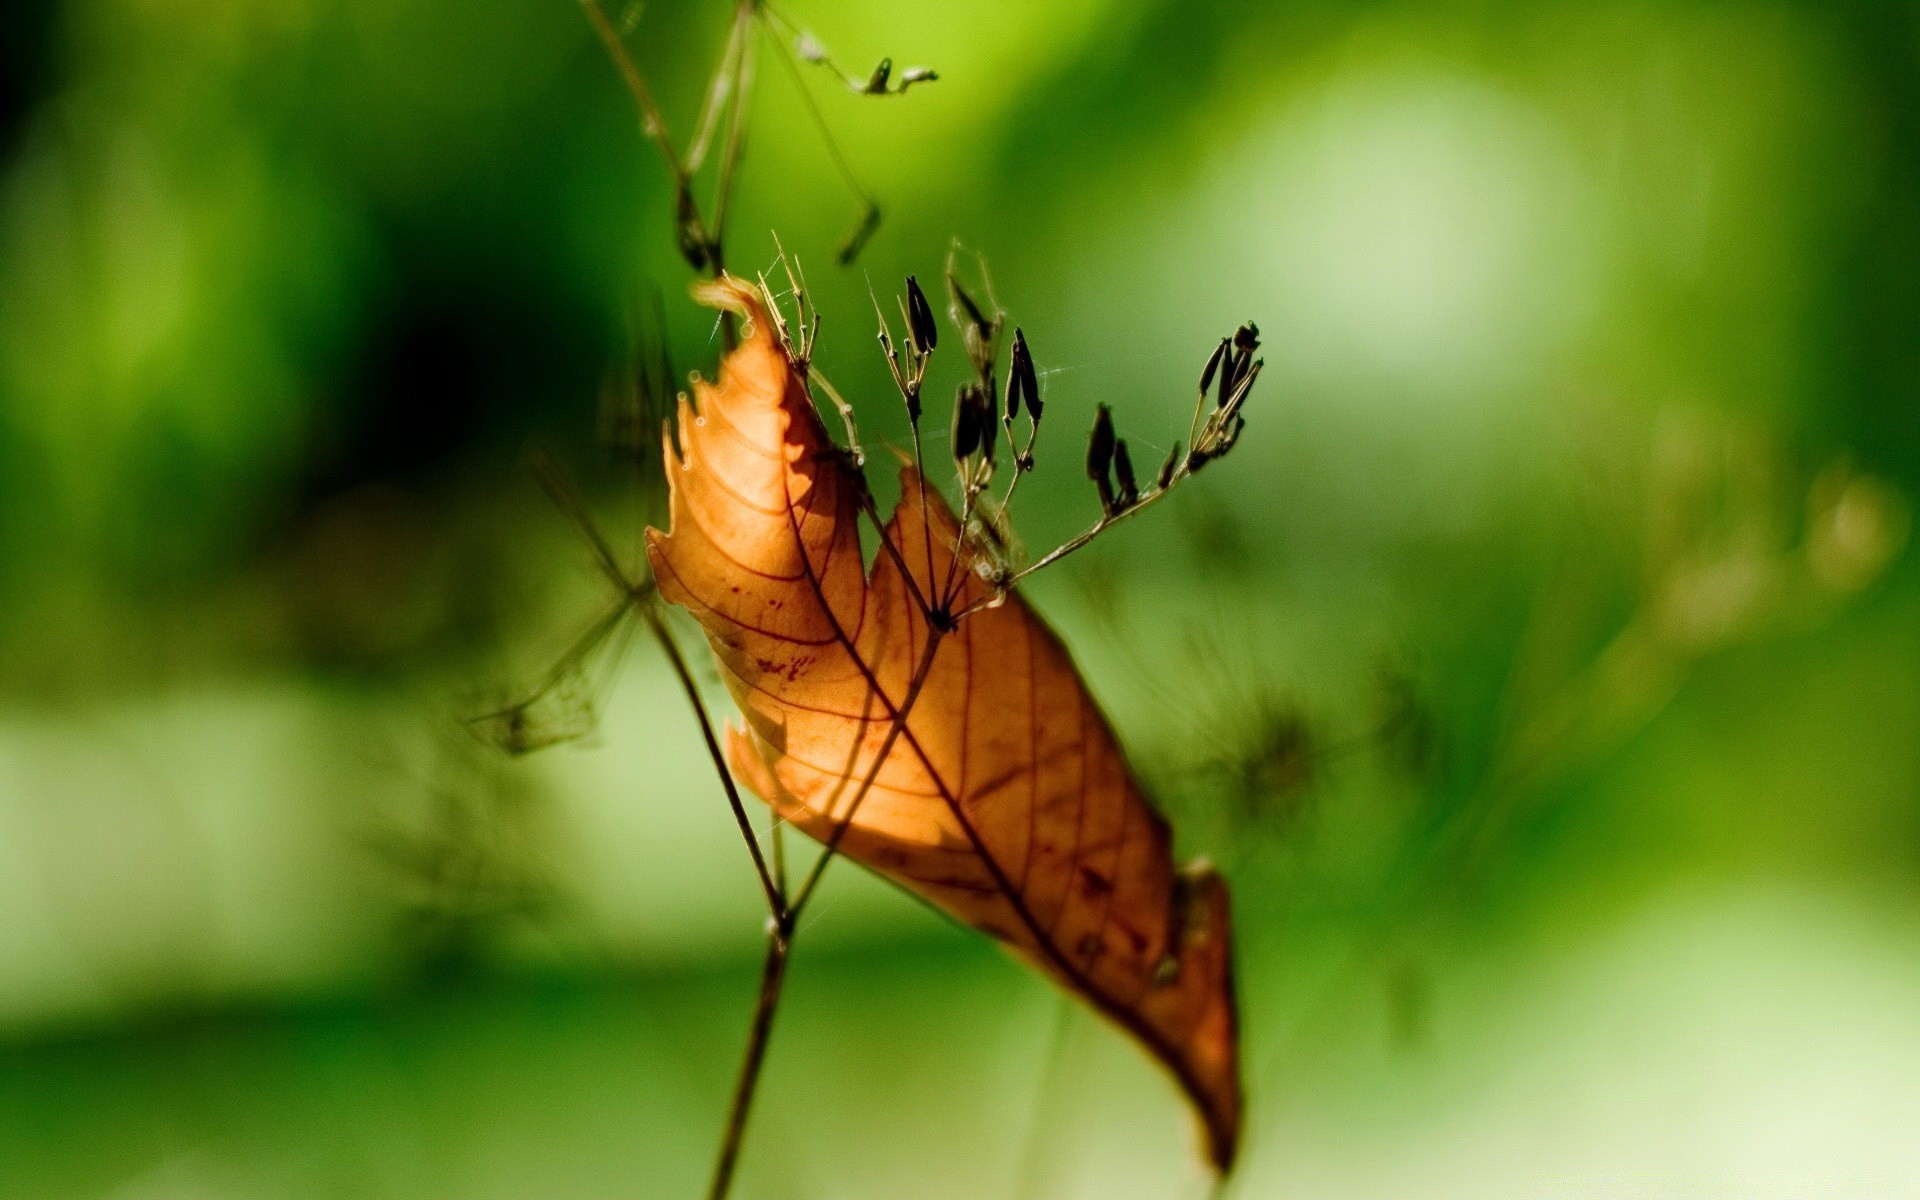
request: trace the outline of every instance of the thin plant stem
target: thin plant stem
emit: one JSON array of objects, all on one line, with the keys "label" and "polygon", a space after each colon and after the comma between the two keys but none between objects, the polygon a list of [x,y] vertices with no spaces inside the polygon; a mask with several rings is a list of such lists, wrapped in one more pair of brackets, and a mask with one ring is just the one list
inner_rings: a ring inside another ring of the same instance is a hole
[{"label": "thin plant stem", "polygon": [[833,403],[840,417],[848,439],[848,449],[857,456],[864,455],[860,445],[851,405],[831,382],[827,376],[809,362],[807,367],[810,384],[819,386]]},{"label": "thin plant stem", "polygon": [[1191,473],[1182,471],[1164,488],[1155,489],[1130,506],[1102,517],[1080,534],[1059,546],[1031,564],[1014,572],[1001,581],[992,594],[955,614],[956,621],[995,604],[1019,582],[1089,544],[1107,529],[1157,502]]},{"label": "thin plant stem", "polygon": [[[888,525],[881,518],[870,494],[862,497],[863,510],[878,533],[881,547],[893,561],[905,584],[909,594],[921,616],[931,621],[932,609],[914,579],[899,549],[888,535]],[[924,495],[922,501],[924,514]]]},{"label": "thin plant stem", "polygon": [[785,924],[788,911],[781,889],[769,867],[713,730],[713,726],[687,663],[653,603],[646,603],[641,607],[648,626],[673,668],[685,695],[696,716],[705,742],[763,889],[772,919],[778,924]]},{"label": "thin plant stem", "polygon": [[657,145],[677,186],[684,187],[688,179],[687,169],[674,148],[661,111],[643,75],[628,49],[622,36],[598,0],[580,0],[588,19],[626,84],[641,112],[644,133]]},{"label": "thin plant stem", "polygon": [[[745,128],[752,102],[756,40],[749,29],[744,35],[733,63],[734,82],[730,113],[720,164],[710,227],[710,239],[714,252],[712,270],[716,275],[725,269],[718,250],[725,227],[735,174],[744,153]],[[740,0],[736,18],[743,26],[753,20],[755,0]]]},{"label": "thin plant stem", "polygon": [[[905,699],[894,712],[887,735],[868,774],[791,902],[776,908],[768,923],[766,953],[755,1007],[708,1194],[710,1200],[724,1200],[729,1195],[783,990],[787,963],[802,911],[818,884],[855,812],[867,794],[902,730],[929,673],[940,636],[937,631],[930,639]],[[728,776],[727,783],[730,800],[738,796]],[[779,829],[773,832],[779,854]]]},{"label": "thin plant stem", "polygon": [[[878,203],[862,184],[839,145],[803,76],[787,43],[775,37],[777,57],[784,64],[809,115],[821,135],[831,160],[842,181],[861,206],[861,213],[854,231],[841,245],[838,256],[842,265],[851,264],[871,236],[881,217]],[[794,28],[770,8],[765,8],[767,15]]]},{"label": "thin plant stem", "polygon": [[[771,1033],[782,995],[787,963],[797,931],[800,914],[818,884],[857,808],[871,789],[877,773],[903,729],[928,674],[939,639],[937,632],[930,640],[904,701],[893,713],[888,732],[874,764],[851,801],[846,817],[838,824],[792,901],[777,904],[767,924],[767,947],[757,999],[708,1194],[710,1200],[724,1200],[730,1190],[758,1086]],[[737,803],[737,791],[722,764],[722,776],[742,822],[745,818]],[[784,858],[777,824],[773,834],[779,872],[784,876]],[[783,896],[783,877],[780,884],[770,884],[770,896]],[[758,843],[749,838],[758,863]],[[689,695],[698,710],[699,702],[689,687]],[[709,733],[709,745],[721,764]],[[703,730],[709,729],[702,714]]]},{"label": "thin plant stem", "polygon": [[953,603],[964,588],[967,574],[970,569],[965,560],[968,548],[968,528],[979,491],[966,476],[963,468],[963,491],[962,506],[947,576],[940,588],[940,610],[950,616]]},{"label": "thin plant stem", "polygon": [[769,836],[771,844],[771,862],[774,881],[777,889],[783,897],[788,895],[787,880],[788,876],[783,822],[776,816],[771,821]]},{"label": "thin plant stem", "polygon": [[708,1193],[709,1200],[725,1200],[730,1191],[783,991],[791,942],[789,920],[777,919],[769,921],[767,945],[755,1007]]},{"label": "thin plant stem", "polygon": [[879,771],[885,764],[898,738],[905,730],[907,720],[931,671],[936,651],[944,635],[940,629],[930,626],[928,640],[902,703],[895,711],[886,734],[865,777],[850,802],[846,813],[836,823],[817,858],[788,907],[789,915],[796,921],[813,894],[866,796],[870,793]]},{"label": "thin plant stem", "polygon": [[721,59],[710,84],[708,94],[697,123],[695,134],[686,154],[686,166],[689,172],[697,172],[704,161],[719,123],[719,118],[733,92],[735,80],[735,64],[741,43],[748,31],[748,13],[737,9]]},{"label": "thin plant stem", "polygon": [[[915,478],[920,509],[923,514],[927,511],[927,504],[924,459],[919,421],[915,420],[911,422],[912,441],[915,463]],[[931,523],[923,520],[923,542],[926,560],[928,587],[932,589],[934,569],[933,564]]]}]

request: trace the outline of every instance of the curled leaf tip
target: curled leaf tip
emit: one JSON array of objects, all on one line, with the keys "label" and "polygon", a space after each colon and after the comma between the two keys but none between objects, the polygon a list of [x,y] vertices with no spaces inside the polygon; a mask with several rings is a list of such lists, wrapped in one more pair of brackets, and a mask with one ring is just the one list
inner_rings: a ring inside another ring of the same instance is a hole
[{"label": "curled leaf tip", "polygon": [[758,284],[724,272],[716,278],[697,280],[690,286],[690,294],[700,304],[744,317],[756,327],[763,326],[767,311],[764,292]]}]

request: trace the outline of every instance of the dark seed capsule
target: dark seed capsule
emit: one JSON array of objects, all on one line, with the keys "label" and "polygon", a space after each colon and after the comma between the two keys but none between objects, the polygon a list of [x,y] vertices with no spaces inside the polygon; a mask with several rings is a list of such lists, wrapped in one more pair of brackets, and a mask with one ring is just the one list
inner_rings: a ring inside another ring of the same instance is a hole
[{"label": "dark seed capsule", "polygon": [[973,419],[979,432],[980,449],[984,458],[989,462],[993,462],[998,428],[991,391],[986,388],[976,387],[971,390],[971,403],[974,409]]},{"label": "dark seed capsule", "polygon": [[1229,340],[1223,338],[1214,350],[1208,359],[1199,383],[1199,390],[1203,395],[1209,389],[1221,364],[1229,346]]},{"label": "dark seed capsule", "polygon": [[1176,440],[1171,452],[1159,470],[1156,482],[1156,487],[1163,490],[1171,485],[1181,457],[1182,447]]},{"label": "dark seed capsule", "polygon": [[1090,435],[1086,464],[1088,475],[1097,482],[1104,483],[1109,475],[1115,452],[1115,436],[1109,407],[1101,403],[1097,409],[1096,419]]},{"label": "dark seed capsule", "polygon": [[1234,344],[1238,349],[1249,352],[1259,347],[1259,335],[1257,325],[1250,321],[1239,327],[1234,336]]},{"label": "dark seed capsule", "polygon": [[[951,297],[950,317],[956,325],[971,325],[983,340],[990,329],[990,323],[976,303],[961,285],[955,275],[950,270],[946,276]],[[964,322],[961,314],[963,309],[965,314]]]},{"label": "dark seed capsule", "polygon": [[953,414],[950,450],[955,460],[964,459],[978,447],[980,440],[980,430],[976,420],[975,408],[969,401],[972,385],[964,385],[956,396]]},{"label": "dark seed capsule", "polygon": [[1123,505],[1132,503],[1138,496],[1138,489],[1127,444],[1123,438],[1116,442],[1114,467],[1119,486],[1119,502]]},{"label": "dark seed capsule", "polygon": [[917,350],[922,355],[929,353],[937,346],[937,325],[923,291],[914,276],[909,275],[906,280],[908,306],[909,330]]},{"label": "dark seed capsule", "polygon": [[1240,398],[1242,402],[1249,396],[1258,376],[1264,367],[1264,359],[1256,359],[1252,363],[1240,388]]},{"label": "dark seed capsule", "polygon": [[676,237],[678,249],[687,263],[697,271],[704,269],[708,261],[709,245],[702,228],[697,202],[689,186],[684,184],[678,190],[676,198]]},{"label": "dark seed capsule", "polygon": [[1216,396],[1216,408],[1226,408],[1247,366],[1247,352],[1242,350],[1231,353],[1225,357],[1220,375],[1219,387]]},{"label": "dark seed capsule", "polygon": [[892,69],[891,58],[883,58],[875,68],[865,88],[867,94],[878,95],[885,94]]},{"label": "dark seed capsule", "polygon": [[1007,416],[1010,421],[1017,413],[1018,407],[1023,403],[1031,419],[1036,423],[1040,418],[1042,406],[1037,383],[1037,376],[1023,331],[1016,326],[1012,348],[1007,395]]}]

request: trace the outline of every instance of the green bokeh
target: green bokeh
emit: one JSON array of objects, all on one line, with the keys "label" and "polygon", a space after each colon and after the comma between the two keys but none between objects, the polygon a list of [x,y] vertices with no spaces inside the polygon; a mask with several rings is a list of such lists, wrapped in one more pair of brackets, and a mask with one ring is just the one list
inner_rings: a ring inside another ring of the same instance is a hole
[{"label": "green bokeh", "polygon": [[[870,294],[938,278],[953,238],[986,256],[998,297],[1035,347],[1050,421],[1018,521],[1032,547],[1056,544],[1094,515],[1078,439],[1102,401],[1145,461],[1184,434],[1194,377],[1219,334],[1256,319],[1268,359],[1242,446],[1173,499],[1034,581],[1189,854],[1213,857],[1234,883],[1252,1109],[1237,1196],[1896,1195],[1919,1189],[1920,581],[1906,543],[1920,454],[1920,15],[1901,4],[1185,3],[1168,0],[892,5],[823,0],[784,11],[860,73],[885,54],[941,73],[902,97],[863,98],[803,68],[836,143],[886,216],[855,268],[832,261],[859,208],[769,39],[727,238],[734,269],[771,272],[784,245],[825,317],[816,362],[855,403],[874,464],[908,432],[873,342]],[[521,758],[483,743],[466,722],[535,681],[604,603],[588,554],[526,470],[543,450],[578,484],[624,554],[657,506],[655,479],[604,445],[602,397],[639,356],[711,374],[719,340],[673,247],[671,188],[577,2],[455,6],[436,0],[29,0],[0,19],[0,1197],[598,1197],[700,1193],[751,1001],[761,922],[751,869],[667,667],[640,641],[540,707],[546,729],[585,736]],[[759,1197],[1198,1197],[1206,1191],[1174,1093],[1127,1044],[983,941],[843,865],[804,930],[739,1193]],[[630,39],[678,134],[690,130],[730,13],[709,0],[637,12]]]}]

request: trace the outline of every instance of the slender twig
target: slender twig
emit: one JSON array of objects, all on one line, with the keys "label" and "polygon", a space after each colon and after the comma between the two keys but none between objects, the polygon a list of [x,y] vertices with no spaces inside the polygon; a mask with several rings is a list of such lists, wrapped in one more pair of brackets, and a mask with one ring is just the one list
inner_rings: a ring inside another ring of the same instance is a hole
[{"label": "slender twig", "polygon": [[[1150,492],[1128,507],[1103,516],[1080,534],[1028,565],[1010,574],[998,583],[990,594],[955,614],[956,621],[996,604],[1021,581],[1087,545],[1107,529],[1150,506],[1173,490],[1172,485]],[[1184,473],[1174,481],[1185,478]]]},{"label": "slender twig", "polygon": [[930,626],[928,640],[902,703],[894,712],[887,732],[865,776],[850,802],[844,815],[838,818],[818,857],[790,903],[788,910],[795,922],[814,892],[846,833],[850,828],[861,804],[870,792],[880,770],[885,764],[897,739],[905,729],[907,720],[930,673],[936,652],[944,634],[939,628]]},{"label": "slender twig", "polygon": [[651,587],[650,583],[643,585],[632,583],[578,492],[552,458],[542,451],[530,456],[529,466],[538,484],[551,502],[585,540],[600,571],[616,591],[626,598],[632,598]]},{"label": "slender twig", "polygon": [[641,606],[647,624],[672,666],[686,696],[695,713],[704,739],[764,891],[771,916],[777,921],[784,921],[787,910],[781,890],[770,870],[713,730],[712,724],[688,665],[653,603],[649,602]]},{"label": "slender twig", "polygon": [[[856,258],[878,223],[880,215],[878,203],[861,183],[832,133],[787,44],[776,38],[775,42],[780,61],[785,65],[809,115],[821,135],[836,170],[843,182],[861,205],[861,215],[853,233],[842,243],[837,256],[842,264],[850,263]],[[784,21],[770,8],[765,10],[770,17]]]},{"label": "slender twig", "polygon": [[789,923],[784,920],[770,920],[766,952],[752,1020],[708,1194],[709,1200],[724,1200],[729,1194],[783,990],[791,944]]},{"label": "slender twig", "polygon": [[[837,826],[791,901],[778,900],[767,923],[767,944],[757,1001],[722,1137],[709,1192],[709,1200],[724,1200],[729,1192],[760,1079],[771,1032],[783,992],[786,964],[796,935],[801,912],[817,886],[855,812],[871,788],[896,739],[900,736],[930,669],[940,636],[933,634],[901,706],[892,709],[889,730],[871,768],[850,803],[846,815]],[[721,762],[703,712],[701,724],[745,833],[749,832],[732,780]],[[784,858],[778,825],[773,832],[776,876],[769,886],[770,897],[784,897]],[[699,712],[699,700],[688,683],[688,694]],[[757,842],[748,836],[759,864]],[[679,661],[668,638],[669,653]]]},{"label": "slender twig", "polygon": [[696,127],[696,131],[686,156],[686,166],[689,172],[697,172],[703,163],[719,124],[719,118],[734,90],[736,57],[740,52],[741,44],[750,32],[750,12],[743,7],[737,8],[719,64],[715,72]]},{"label": "slender twig", "polygon": [[[709,233],[712,256],[709,268],[716,277],[725,269],[721,249],[736,170],[744,152],[745,125],[752,101],[756,41],[749,30],[743,37],[734,62],[734,84],[726,138],[720,163]],[[736,21],[743,25],[753,20],[757,0],[738,0]]]},{"label": "slender twig", "polygon": [[599,0],[579,0],[589,20],[607,52],[614,62],[641,111],[643,130],[659,149],[677,185],[684,186],[688,178],[687,168],[674,148],[661,111],[644,77],[628,49],[620,32],[609,17]]},{"label": "slender twig", "polygon": [[[1021,457],[1016,456],[1013,463],[1012,475],[1006,491],[995,506],[996,520],[1002,517],[1008,512],[1021,480],[1029,471],[1021,465]],[[1037,440],[1037,428],[1029,438],[1027,446],[1021,451],[1019,455],[1031,455],[1033,443]],[[1009,423],[1008,434],[1010,448],[1012,444],[1013,431]]]},{"label": "slender twig", "polygon": [[850,451],[859,459],[863,460],[864,456],[859,447],[857,430],[852,406],[824,374],[809,362],[808,373],[810,383],[819,386],[834,404],[847,434]]},{"label": "slender twig", "polygon": [[948,573],[941,586],[940,610],[951,618],[952,605],[964,589],[970,568],[966,560],[968,549],[968,527],[980,489],[968,481],[963,484],[962,506]]},{"label": "slender twig", "polygon": [[771,844],[771,865],[776,888],[783,896],[789,895],[787,884],[788,873],[787,869],[784,833],[784,822],[775,814],[771,823],[769,837]]},{"label": "slender twig", "polygon": [[581,670],[588,658],[629,616],[628,600],[624,596],[582,632],[552,664],[536,684],[517,699],[500,707],[467,719],[467,725],[474,727],[524,714],[543,698],[558,688],[577,670]]},{"label": "slender twig", "polygon": [[[928,511],[927,504],[925,471],[921,433],[918,420],[911,422],[912,441],[915,463],[915,479],[920,510],[923,514]],[[929,590],[933,585],[933,567],[931,523],[923,520],[923,539],[927,568],[927,577]]]},{"label": "slender twig", "polygon": [[888,525],[880,517],[871,495],[862,496],[862,509],[878,532],[881,547],[893,561],[905,584],[910,597],[923,618],[927,618],[931,622],[932,610],[907,565],[899,549],[888,534]]}]

